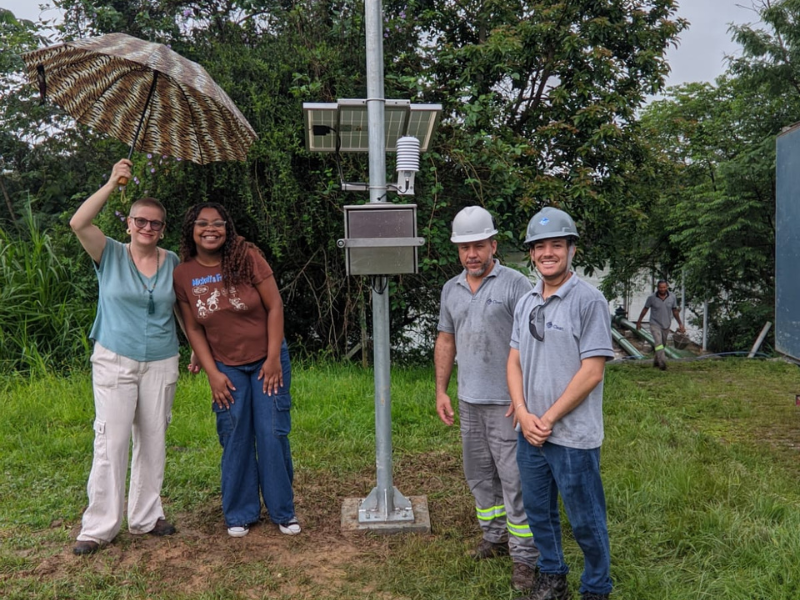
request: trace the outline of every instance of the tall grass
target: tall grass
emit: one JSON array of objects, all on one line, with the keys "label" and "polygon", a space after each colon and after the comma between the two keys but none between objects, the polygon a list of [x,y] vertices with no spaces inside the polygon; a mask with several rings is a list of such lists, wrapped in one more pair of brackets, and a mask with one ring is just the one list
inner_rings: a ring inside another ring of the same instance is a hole
[{"label": "tall grass", "polygon": [[71,259],[55,247],[51,234],[41,229],[29,206],[23,220],[23,230],[13,234],[0,228],[0,372],[20,371],[41,374],[53,369],[63,371],[88,354],[89,344],[87,337],[94,311],[77,289],[70,272]]},{"label": "tall grass", "polygon": [[[81,561],[67,554],[85,502],[85,484],[91,459],[93,410],[88,375],[77,373],[69,380],[51,376],[36,379],[6,378],[0,391],[0,596],[11,598],[209,598],[478,600],[515,598],[509,586],[510,559],[475,563],[465,554],[479,539],[471,498],[461,471],[458,427],[447,428],[435,417],[432,369],[395,369],[392,388],[395,485],[406,495],[427,495],[433,532],[431,536],[398,536],[385,539],[349,538],[339,534],[338,523],[342,497],[366,495],[374,484],[374,404],[371,372],[350,366],[311,364],[295,370],[292,446],[295,459],[297,507],[305,532],[293,540],[275,539],[257,528],[241,545],[225,536],[219,509],[219,451],[204,378],[182,377],[168,435],[168,460],[164,496],[168,516],[176,520],[181,533],[164,543],[171,547],[162,565],[147,561],[153,549],[125,534],[95,558]],[[615,598],[622,600],[795,600],[800,597],[800,502],[798,448],[800,441],[800,409],[793,404],[800,387],[798,367],[778,362],[733,360],[672,363],[666,373],[636,364],[611,365],[606,373],[606,435],[601,462],[607,497]],[[565,544],[572,590],[576,595],[583,560],[567,526]],[[321,583],[317,571],[321,555],[334,575]],[[202,583],[196,583],[195,568],[202,570]]]}]

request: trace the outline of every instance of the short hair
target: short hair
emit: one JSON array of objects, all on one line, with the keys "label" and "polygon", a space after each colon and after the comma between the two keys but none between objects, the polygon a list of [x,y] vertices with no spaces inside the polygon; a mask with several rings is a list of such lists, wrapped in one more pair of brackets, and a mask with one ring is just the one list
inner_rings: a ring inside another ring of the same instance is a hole
[{"label": "short hair", "polygon": [[523,244],[523,247],[529,251],[532,250],[537,242],[552,239],[564,239],[568,242],[568,247],[573,246],[577,246],[577,237],[573,235],[566,235],[562,236],[555,236],[546,238]]},{"label": "short hair", "polygon": [[158,200],[154,198],[150,197],[144,197],[132,203],[129,212],[129,216],[134,216],[131,214],[135,209],[139,207],[152,207],[157,209],[161,211],[162,215],[162,220],[166,221],[167,215],[166,210],[162,203]]},{"label": "short hair", "polygon": [[667,281],[663,279],[659,279],[656,283],[657,288],[662,283],[668,286],[668,282]]}]

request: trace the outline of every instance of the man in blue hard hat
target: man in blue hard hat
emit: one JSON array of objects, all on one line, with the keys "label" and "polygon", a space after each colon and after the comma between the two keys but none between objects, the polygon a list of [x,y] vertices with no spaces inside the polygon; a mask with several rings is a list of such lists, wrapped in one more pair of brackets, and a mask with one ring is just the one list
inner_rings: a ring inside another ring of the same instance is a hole
[{"label": "man in blue hard hat", "polygon": [[515,311],[507,369],[508,386],[519,431],[517,455],[528,522],[540,550],[538,579],[528,600],[567,600],[571,598],[567,580],[568,567],[563,556],[558,498],[562,499],[574,536],[584,555],[584,567],[580,588],[583,600],[606,600],[612,589],[610,574],[610,549],[606,519],[606,504],[600,472],[600,449],[603,438],[602,398],[605,361],[614,357],[608,303],[599,291],[578,277],[570,268],[579,236],[573,220],[566,212],[553,208],[544,208],[529,222],[525,243],[540,278],[533,291],[520,300]]}]

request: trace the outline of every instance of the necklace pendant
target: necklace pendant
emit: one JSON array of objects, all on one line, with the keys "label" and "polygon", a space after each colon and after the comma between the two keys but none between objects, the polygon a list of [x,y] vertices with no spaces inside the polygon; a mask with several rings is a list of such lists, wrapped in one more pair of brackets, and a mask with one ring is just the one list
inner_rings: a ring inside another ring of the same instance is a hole
[{"label": "necklace pendant", "polygon": [[148,303],[148,313],[149,315],[153,315],[155,311],[155,306],[153,298],[152,293],[150,293]]}]

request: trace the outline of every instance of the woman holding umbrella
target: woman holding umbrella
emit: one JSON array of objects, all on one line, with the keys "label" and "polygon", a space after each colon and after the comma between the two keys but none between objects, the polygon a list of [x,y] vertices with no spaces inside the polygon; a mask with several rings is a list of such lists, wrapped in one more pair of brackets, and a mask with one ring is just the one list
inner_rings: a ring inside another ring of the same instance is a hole
[{"label": "woman holding umbrella", "polygon": [[224,207],[216,203],[205,203],[189,208],[184,219],[181,244],[181,263],[174,271],[175,290],[189,341],[200,364],[189,368],[196,373],[201,365],[206,372],[211,389],[219,439],[222,446],[221,477],[223,511],[229,535],[243,538],[260,516],[262,495],[270,517],[283,534],[294,535],[302,532],[294,511],[292,459],[288,437],[291,426],[290,366],[288,350],[283,335],[283,304],[271,268],[258,248],[237,235],[233,223]]},{"label": "woman holding umbrella", "polygon": [[178,344],[174,314],[175,297],[172,284],[172,273],[179,260],[174,253],[157,247],[164,234],[166,214],[162,204],[153,198],[144,198],[132,203],[127,221],[130,243],[124,244],[107,237],[93,222],[122,177],[130,179],[132,163],[124,158],[114,165],[109,180],[80,206],[69,223],[84,248],[93,260],[99,285],[98,310],[90,336],[95,343],[91,361],[95,409],[95,435],[93,463],[87,486],[89,504],[82,518],[82,528],[72,552],[78,555],[90,554],[115,538],[122,525],[129,442],[133,437],[133,454],[127,515],[129,531],[133,534],[171,535],[176,529],[165,520],[160,496],[165,464],[165,433],[170,420],[178,373]]}]

